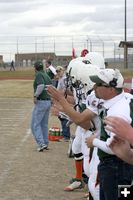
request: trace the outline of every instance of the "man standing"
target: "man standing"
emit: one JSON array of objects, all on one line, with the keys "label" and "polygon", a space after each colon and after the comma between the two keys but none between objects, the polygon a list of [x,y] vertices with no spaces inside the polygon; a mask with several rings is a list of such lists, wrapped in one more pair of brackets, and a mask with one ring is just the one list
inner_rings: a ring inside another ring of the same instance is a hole
[{"label": "man standing", "polygon": [[112,140],[114,136],[113,132],[107,130],[104,121],[104,117],[113,116],[121,116],[122,118],[127,120],[129,124],[133,124],[133,113],[131,107],[132,102],[130,97],[127,97],[123,91],[123,78],[119,70],[107,69],[98,72],[96,76],[90,76],[90,79],[95,83],[94,87],[95,93],[97,97],[105,100],[103,105],[104,109],[98,113],[101,120],[100,140],[94,136],[90,136],[86,141],[89,148],[93,146],[98,147],[98,154],[100,162],[98,166],[98,170],[100,183],[100,200],[118,200],[118,185],[130,185],[133,177],[133,166],[125,162],[119,158],[113,153],[109,147]]},{"label": "man standing", "polygon": [[14,61],[12,59],[11,64],[10,71],[13,71],[11,70],[15,71]]},{"label": "man standing", "polygon": [[87,144],[90,148],[94,146],[98,148],[98,154],[100,162],[98,166],[99,177],[100,183],[100,200],[118,200],[118,185],[130,185],[133,178],[133,166],[127,163],[120,159],[113,153],[109,147],[110,143],[114,135],[111,131],[107,131],[103,120],[105,116],[121,116],[122,118],[127,120],[129,124],[133,124],[133,113],[131,107],[131,98],[126,96],[123,90],[123,78],[119,70],[107,69],[102,70],[98,70],[96,76],[90,76],[91,80],[95,83],[94,88],[96,97],[99,98],[99,104],[101,99],[105,100],[101,109],[100,103],[99,106],[95,106],[96,101],[93,101],[93,106],[86,110],[81,113],[75,113],[71,107],[67,103],[63,97],[57,92],[55,88],[49,87],[48,90],[51,95],[61,104],[65,111],[74,122],[87,130],[87,124],[89,129],[89,121],[93,119],[98,115],[101,122],[101,126],[96,130],[99,130],[100,135],[100,139],[96,138],[96,135],[93,135],[87,138],[86,141]]},{"label": "man standing", "polygon": [[49,115],[51,104],[51,99],[48,93],[47,92],[47,85],[49,85],[51,84],[51,80],[44,70],[43,69],[43,64],[41,61],[37,61],[34,65],[35,69],[35,78],[33,86],[34,88],[34,97],[33,102],[34,100],[34,106],[32,114],[31,127],[32,132],[37,144],[39,146],[37,150],[40,152],[41,151],[48,148],[48,142],[49,144],[48,137],[48,123]]}]

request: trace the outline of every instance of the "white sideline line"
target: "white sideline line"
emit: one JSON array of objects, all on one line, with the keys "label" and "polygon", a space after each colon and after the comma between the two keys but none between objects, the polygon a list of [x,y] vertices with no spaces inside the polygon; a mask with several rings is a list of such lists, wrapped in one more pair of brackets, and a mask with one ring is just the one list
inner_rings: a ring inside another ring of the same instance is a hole
[{"label": "white sideline line", "polygon": [[30,129],[27,129],[25,136],[23,137],[19,144],[16,148],[14,154],[11,155],[10,160],[8,160],[4,169],[2,173],[0,173],[0,185],[3,184],[6,179],[10,173],[12,166],[13,163],[18,156],[19,156],[20,150],[23,145],[26,141],[30,135],[31,131]]}]

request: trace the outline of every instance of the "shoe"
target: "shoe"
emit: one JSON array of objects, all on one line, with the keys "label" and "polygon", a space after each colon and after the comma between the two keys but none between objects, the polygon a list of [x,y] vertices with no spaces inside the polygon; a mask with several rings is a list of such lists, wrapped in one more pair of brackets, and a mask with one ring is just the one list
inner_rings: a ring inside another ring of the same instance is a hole
[{"label": "shoe", "polygon": [[78,180],[76,180],[68,186],[65,188],[64,187],[64,191],[72,191],[76,189],[80,189],[84,188],[84,185],[82,181],[77,179]]},{"label": "shoe", "polygon": [[64,142],[69,142],[71,140],[68,138],[64,138]]},{"label": "shoe", "polygon": [[69,142],[71,140],[68,138],[63,138],[58,141],[62,142]]},{"label": "shoe", "polygon": [[48,146],[44,144],[45,145],[42,145],[39,147],[37,149],[38,152],[42,152],[44,149],[48,150]]},{"label": "shoe", "polygon": [[75,178],[71,178],[69,181],[70,185],[71,184],[76,181],[81,181],[81,179]]}]

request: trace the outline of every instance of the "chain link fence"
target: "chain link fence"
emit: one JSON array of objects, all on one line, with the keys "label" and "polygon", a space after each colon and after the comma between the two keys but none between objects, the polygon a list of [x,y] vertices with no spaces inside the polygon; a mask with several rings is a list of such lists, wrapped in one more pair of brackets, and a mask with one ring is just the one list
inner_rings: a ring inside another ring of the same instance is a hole
[{"label": "chain link fence", "polygon": [[[0,53],[3,57],[3,61],[9,63],[7,62],[11,62],[11,60],[15,60],[15,55],[26,53],[28,54],[32,53],[36,54],[41,53],[53,53],[57,56],[71,56],[72,54],[72,49],[74,48],[77,56],[80,56],[81,51],[86,47],[89,51],[93,51],[101,53],[104,57],[107,63],[114,63],[118,65],[119,67],[123,67],[123,56],[124,52],[123,48],[119,48],[119,44],[121,40],[123,40],[124,39],[118,36],[106,36],[86,35],[88,36],[81,35],[73,36],[69,35],[67,36],[63,36],[59,35],[61,36],[18,36],[20,37],[14,36],[0,36]],[[133,50],[131,49],[128,50],[129,57],[128,62],[129,60],[129,67],[132,68],[133,58],[132,60]],[[19,64],[19,59],[18,62]]]}]

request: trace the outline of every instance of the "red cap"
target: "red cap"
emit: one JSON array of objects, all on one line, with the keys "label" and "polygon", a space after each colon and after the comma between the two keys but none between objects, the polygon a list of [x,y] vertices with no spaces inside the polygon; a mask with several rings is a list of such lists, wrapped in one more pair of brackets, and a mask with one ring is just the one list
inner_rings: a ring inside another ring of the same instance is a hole
[{"label": "red cap", "polygon": [[86,54],[90,52],[86,49],[83,49],[81,52],[81,57],[85,57]]}]

